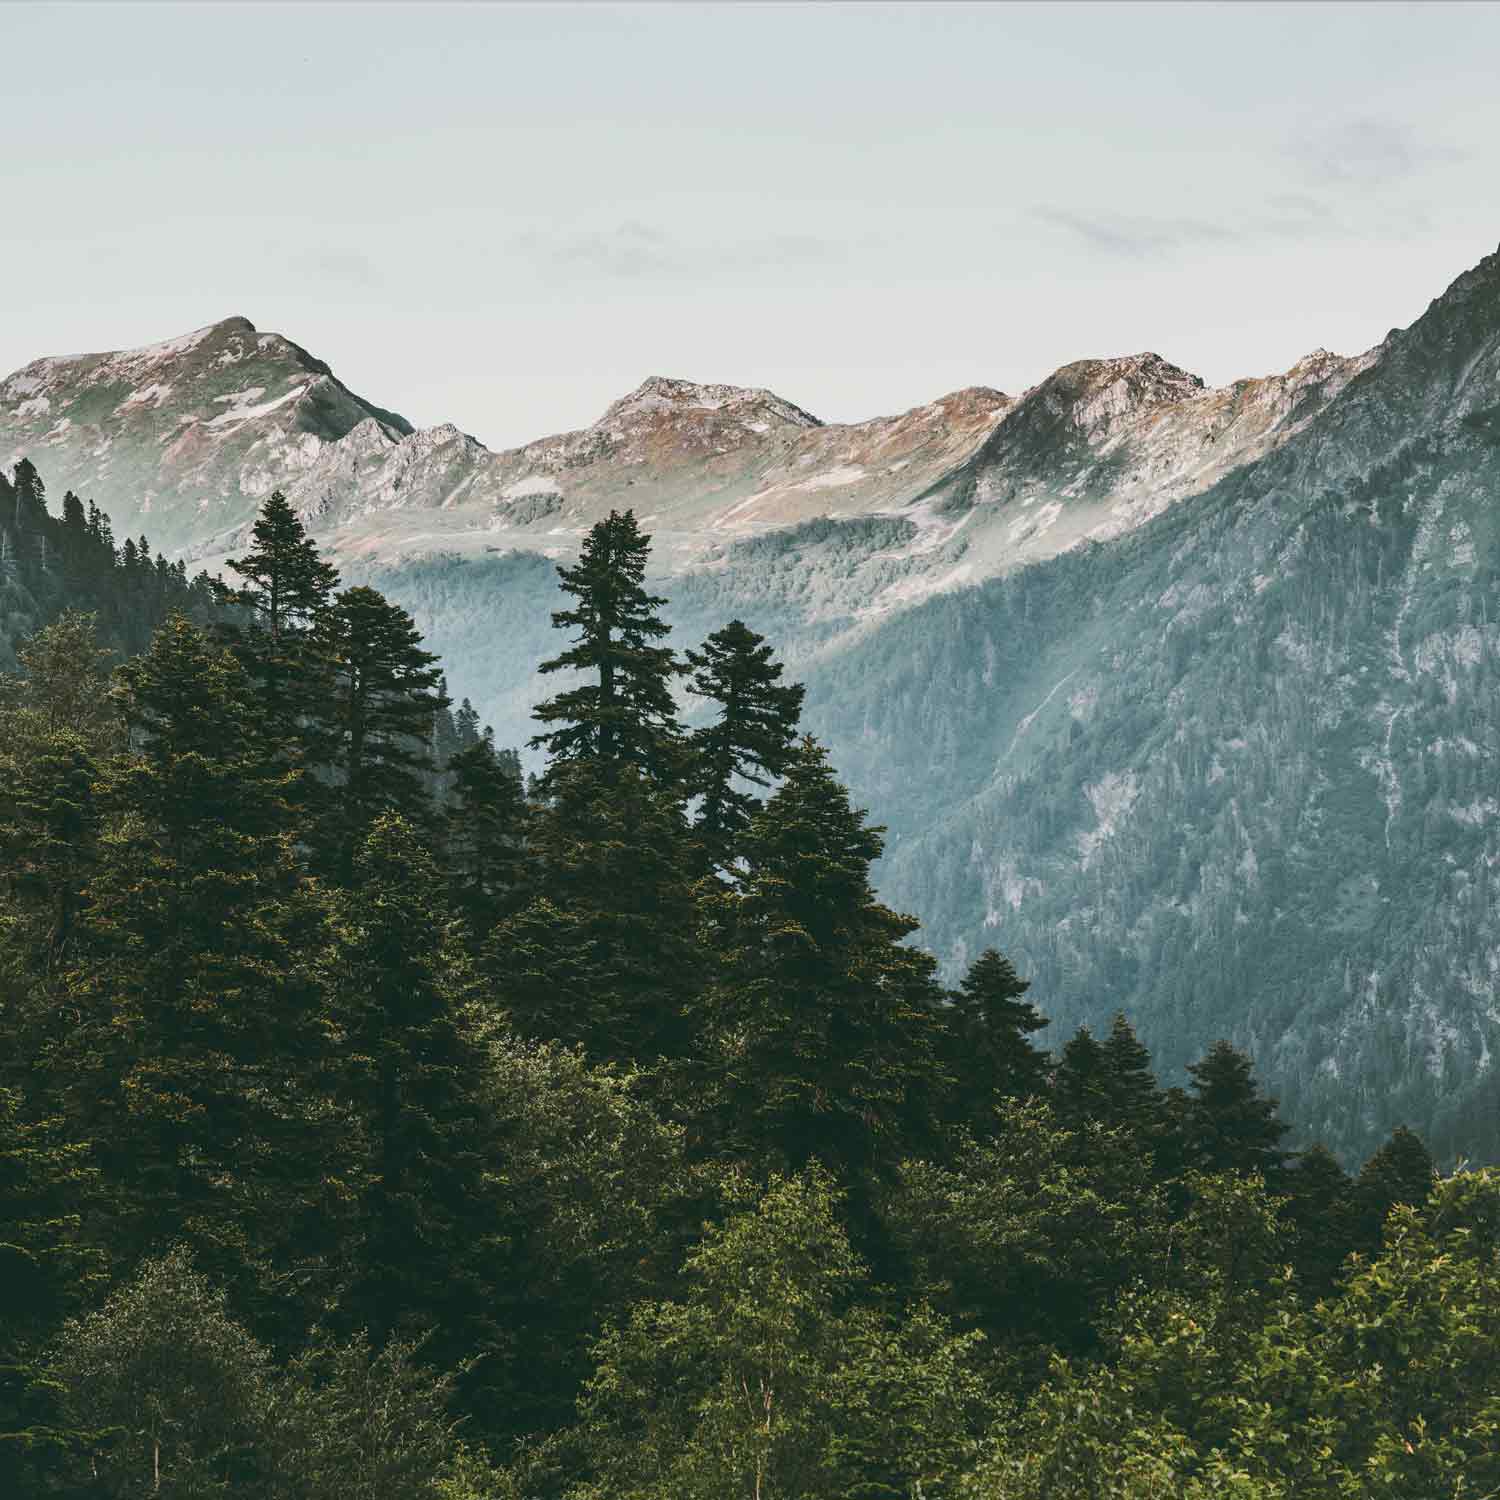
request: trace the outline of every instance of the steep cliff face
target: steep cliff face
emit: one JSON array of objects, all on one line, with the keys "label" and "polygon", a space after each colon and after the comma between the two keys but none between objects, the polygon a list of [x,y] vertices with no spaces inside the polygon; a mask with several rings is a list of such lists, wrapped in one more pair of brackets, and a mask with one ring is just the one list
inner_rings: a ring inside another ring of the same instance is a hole
[{"label": "steep cliff face", "polygon": [[1168,1068],[1225,1034],[1250,1048],[1296,1119],[1356,1155],[1404,1119],[1443,1147],[1499,1154],[1500,792],[1500,270],[1499,255],[1462,275],[1416,324],[1354,358],[1315,351],[1284,373],[1213,389],[1154,354],[1069,364],[1018,398],[980,387],[867,423],[826,424],[770,392],[652,377],[584,429],[495,454],[451,426],[419,432],[351,395],[298,347],[234,320],[149,351],[32,365],[0,386],[0,456],[30,450],[55,487],[71,485],[193,557],[223,556],[273,482],[288,491],[351,579],[375,581],[411,609],[450,671],[510,744],[524,741],[556,596],[552,566],[608,508],[633,506],[655,538],[658,581],[688,642],[737,615],[772,637],[809,688],[808,721],[891,833],[882,894],[925,919],[925,939],[951,969],[997,942],[1028,972],[1059,1033],[1126,1008]]}]

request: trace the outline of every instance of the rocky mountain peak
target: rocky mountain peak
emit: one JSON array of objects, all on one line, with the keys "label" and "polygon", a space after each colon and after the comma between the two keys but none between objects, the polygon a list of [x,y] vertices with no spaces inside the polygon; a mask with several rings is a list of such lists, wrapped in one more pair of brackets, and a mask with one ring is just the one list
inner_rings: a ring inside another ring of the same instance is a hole
[{"label": "rocky mountain peak", "polygon": [[701,383],[673,377],[650,376],[633,391],[611,404],[593,428],[606,429],[648,421],[700,420],[707,413],[726,413],[738,420],[760,417],[778,425],[803,428],[823,425],[815,417],[768,390],[715,383]]},{"label": "rocky mountain peak", "polygon": [[1203,379],[1173,364],[1152,351],[1128,356],[1078,361],[1062,367],[1035,389],[1055,409],[1069,407],[1077,424],[1090,432],[1149,407],[1190,399],[1206,389]]}]

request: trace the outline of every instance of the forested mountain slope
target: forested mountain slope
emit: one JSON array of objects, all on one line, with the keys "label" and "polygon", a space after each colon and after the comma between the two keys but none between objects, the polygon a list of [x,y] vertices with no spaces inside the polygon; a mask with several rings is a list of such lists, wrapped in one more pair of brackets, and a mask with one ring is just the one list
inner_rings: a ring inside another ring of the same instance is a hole
[{"label": "forested mountain slope", "polygon": [[[1155,355],[1072,363],[1020,397],[965,391],[892,419],[835,428],[772,393],[652,378],[587,429],[497,455],[450,427],[419,433],[345,392],[328,427],[290,440],[277,424],[308,400],[299,371],[237,374],[223,356],[280,360],[292,346],[230,320],[182,351],[153,355],[164,413],[191,388],[181,430],[215,451],[213,485],[162,477],[175,444],[154,429],[156,500],[181,552],[220,557],[255,510],[243,486],[278,480],[351,581],[374,583],[406,608],[504,744],[526,738],[556,597],[553,564],[609,506],[632,507],[654,537],[653,567],[681,636],[692,641],[734,615],[771,637],[808,688],[807,721],[890,830],[881,893],[924,918],[924,937],[951,972],[995,940],[1035,979],[1038,1002],[1065,1025],[1127,1009],[1163,1065],[1176,1068],[1222,1033],[1248,1046],[1298,1123],[1355,1156],[1405,1119],[1443,1151],[1496,1150],[1499,929],[1492,911],[1497,848],[1494,501],[1500,464],[1500,257],[1468,271],[1415,324],[1358,358],[1312,354],[1283,375],[1213,390]],[[0,384],[0,451],[68,454],[67,481],[117,511],[144,470],[95,459],[72,427],[26,403],[66,401],[67,369],[52,361]],[[108,372],[119,355],[74,365]]]}]

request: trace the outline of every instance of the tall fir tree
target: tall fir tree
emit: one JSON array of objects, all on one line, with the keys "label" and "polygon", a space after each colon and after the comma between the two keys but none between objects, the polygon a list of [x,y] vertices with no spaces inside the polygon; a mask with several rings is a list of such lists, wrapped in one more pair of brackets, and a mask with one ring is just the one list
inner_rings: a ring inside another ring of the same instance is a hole
[{"label": "tall fir tree", "polygon": [[[226,611],[218,627],[251,682],[257,702],[256,727],[272,753],[289,765],[310,768],[326,764],[331,750],[317,735],[332,688],[332,670],[317,629],[328,610],[338,581],[337,569],[320,558],[318,549],[280,491],[274,491],[252,528],[250,551],[227,562],[240,579],[236,586],[216,582],[216,597]],[[319,783],[309,775],[299,784],[303,795],[313,795]]]},{"label": "tall fir tree", "polygon": [[632,765],[608,770],[595,761],[566,761],[552,769],[549,794],[529,817],[526,881],[530,899],[495,929],[487,946],[487,966],[519,1032],[533,1038],[582,1045],[593,1060],[648,1063],[682,1055],[687,1042],[688,1011],[703,981],[704,957],[698,938],[693,866],[680,795],[657,785]]},{"label": "tall fir tree", "polygon": [[1049,1069],[1049,1057],[1033,1045],[1031,1038],[1049,1023],[1024,997],[1031,985],[1017,974],[1013,964],[996,950],[988,949],[970,966],[957,989],[949,993],[941,1034],[945,1066],[951,1080],[948,1093],[950,1118],[984,1135],[994,1128],[994,1105],[999,1098],[1021,1098],[1045,1092]]},{"label": "tall fir tree", "polygon": [[134,1254],[174,1236],[191,1241],[218,1272],[246,1287],[271,1265],[287,1266],[304,1252],[296,1237],[322,1213],[319,1158],[330,1128],[304,1086],[320,1065],[325,1027],[309,961],[320,923],[292,854],[291,810],[282,790],[291,774],[258,758],[245,676],[232,657],[179,614],[161,628],[149,652],[120,669],[118,693],[132,745],[105,766],[100,791],[115,820],[86,891],[86,913],[66,979],[81,1024],[68,1042],[74,1066],[69,1094],[118,1193],[117,1240]]},{"label": "tall fir tree", "polygon": [[1281,1144],[1291,1128],[1278,1117],[1277,1101],[1262,1095],[1249,1058],[1224,1039],[1213,1044],[1204,1058],[1188,1067],[1191,1080],[1185,1127],[1187,1164],[1203,1172],[1259,1172],[1273,1188],[1279,1187],[1288,1154]]},{"label": "tall fir tree", "polygon": [[932,957],[903,942],[919,924],[879,903],[870,882],[870,866],[882,851],[881,832],[853,808],[821,745],[804,738],[778,789],[744,835],[744,877],[706,897],[706,939],[720,955],[720,976],[707,1001],[709,1089],[720,1110],[719,1134],[724,1146],[777,1170],[821,1162],[853,1187],[926,1142],[944,1082],[939,1047],[941,994]]},{"label": "tall fir tree", "polygon": [[382,1345],[394,1337],[431,1334],[426,1356],[448,1370],[466,1358],[493,1355],[504,1339],[494,1319],[496,1277],[504,1263],[495,1184],[500,1167],[491,1152],[482,1098],[488,1075],[486,1033],[491,1023],[478,1001],[478,987],[443,899],[440,873],[410,825],[396,813],[380,815],[359,847],[354,886],[337,897],[333,943],[325,961],[339,1043],[335,1074],[363,1156],[353,1277],[343,1299],[341,1317]]},{"label": "tall fir tree", "polygon": [[24,555],[34,556],[41,536],[45,534],[49,518],[46,503],[46,489],[41,475],[30,459],[22,457],[15,465],[12,478],[13,500],[13,518],[16,540]]},{"label": "tall fir tree", "polygon": [[1287,1200],[1282,1214],[1291,1231],[1290,1244],[1292,1260],[1299,1282],[1311,1300],[1332,1294],[1345,1261],[1358,1239],[1355,1206],[1349,1176],[1326,1146],[1315,1145],[1299,1154],[1285,1175],[1283,1185]]},{"label": "tall fir tree", "polygon": [[1085,1024],[1065,1043],[1052,1074],[1052,1101],[1061,1119],[1074,1129],[1105,1119],[1109,1111],[1107,1068],[1103,1046]]},{"label": "tall fir tree", "polygon": [[772,647],[741,621],[735,620],[708,638],[700,650],[686,652],[690,692],[718,706],[715,719],[690,735],[690,790],[700,798],[694,827],[710,861],[723,868],[733,864],[741,838],[763,801],[741,785],[746,782],[765,790],[784,774],[794,752],[805,687],[800,684],[782,684],[783,666],[774,660]]},{"label": "tall fir tree", "polygon": [[340,592],[319,619],[318,646],[330,664],[333,682],[321,727],[326,747],[319,755],[330,767],[337,791],[327,802],[317,841],[320,867],[345,882],[353,878],[358,848],[378,817],[392,810],[422,829],[429,827],[433,814],[428,783],[433,770],[430,747],[434,718],[447,707],[436,656],[422,648],[420,635],[408,613],[369,587],[356,587]]},{"label": "tall fir tree", "polygon": [[[520,906],[523,896],[529,811],[519,761],[513,752],[496,752],[491,731],[487,730],[465,744],[447,762],[448,793],[444,814],[443,865],[453,909],[463,918],[472,941],[482,943],[502,917]],[[461,711],[455,718],[460,738],[470,726]]]},{"label": "tall fir tree", "polygon": [[1351,1199],[1355,1223],[1355,1247],[1369,1257],[1380,1250],[1385,1221],[1393,1209],[1401,1205],[1422,1208],[1440,1178],[1434,1160],[1421,1138],[1402,1125],[1396,1128],[1389,1139],[1366,1161],[1352,1186]]},{"label": "tall fir tree", "polygon": [[319,550],[280,490],[268,498],[251,531],[251,549],[242,557],[227,560],[241,581],[235,588],[220,584],[220,597],[226,605],[250,612],[256,624],[276,641],[284,635],[307,634],[328,606],[338,581],[337,570],[319,556]]},{"label": "tall fir tree", "polygon": [[588,532],[575,567],[559,567],[560,587],[576,601],[575,607],[552,614],[553,628],[576,631],[572,646],[538,666],[542,675],[564,670],[582,673],[585,680],[538,705],[533,716],[547,728],[529,742],[549,755],[548,778],[562,764],[579,760],[597,761],[608,772],[630,765],[661,785],[680,781],[684,755],[671,683],[683,670],[672,648],[657,644],[670,633],[658,613],[667,600],[647,592],[644,585],[650,538],[641,532],[632,511],[612,512]]}]

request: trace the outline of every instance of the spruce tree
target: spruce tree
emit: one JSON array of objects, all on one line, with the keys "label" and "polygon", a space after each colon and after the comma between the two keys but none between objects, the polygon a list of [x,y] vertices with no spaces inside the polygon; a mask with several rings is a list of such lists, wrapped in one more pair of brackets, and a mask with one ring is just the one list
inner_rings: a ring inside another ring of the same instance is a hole
[{"label": "spruce tree", "polygon": [[1318,1144],[1299,1154],[1282,1181],[1288,1199],[1282,1215],[1290,1226],[1292,1258],[1298,1280],[1311,1299],[1326,1296],[1333,1292],[1341,1269],[1350,1251],[1357,1247],[1358,1231],[1350,1179],[1332,1153]]},{"label": "spruce tree", "polygon": [[44,531],[49,518],[46,506],[45,485],[39,472],[30,459],[22,457],[16,464],[13,471],[13,517],[17,542],[26,556],[34,554],[37,539]]},{"label": "spruce tree", "polygon": [[1150,1054],[1137,1037],[1127,1018],[1120,1012],[1114,1018],[1109,1036],[1102,1045],[1105,1090],[1108,1102],[1104,1123],[1127,1130],[1140,1149],[1155,1152],[1166,1125],[1163,1097],[1153,1073]]},{"label": "spruce tree", "polygon": [[942,1087],[938,1010],[941,1000],[932,957],[903,943],[919,924],[879,903],[870,884],[870,865],[881,854],[881,829],[870,827],[835,777],[823,747],[804,738],[781,784],[743,838],[746,868],[740,883],[706,897],[707,939],[719,952],[721,977],[710,993],[706,1050],[711,1063],[710,1090],[717,1097],[723,1146],[777,1169],[821,1161],[852,1186],[862,1175],[890,1167],[927,1135]]},{"label": "spruce tree", "polygon": [[798,723],[805,690],[801,684],[781,684],[783,668],[764,639],[737,619],[707,639],[700,651],[687,651],[691,692],[718,705],[717,717],[690,736],[690,790],[701,797],[694,826],[710,860],[723,868],[733,863],[741,836],[763,803],[739,783],[767,788],[784,773],[796,748]]},{"label": "spruce tree", "polygon": [[446,708],[436,656],[422,648],[420,635],[407,612],[366,586],[342,591],[319,620],[318,645],[332,669],[332,695],[325,707],[323,757],[331,768],[337,791],[328,799],[317,840],[320,865],[346,883],[353,875],[357,850],[378,816],[393,810],[424,829],[433,817],[428,782],[432,769],[429,745],[435,716]]},{"label": "spruce tree", "polygon": [[1088,1026],[1081,1026],[1064,1046],[1052,1076],[1052,1094],[1054,1106],[1062,1120],[1074,1130],[1092,1122],[1103,1122],[1109,1115],[1109,1099],[1106,1062],[1103,1048]]},{"label": "spruce tree", "polygon": [[320,558],[318,549],[280,491],[273,492],[252,527],[250,551],[244,556],[227,560],[241,581],[237,587],[219,586],[220,597],[226,605],[251,612],[255,623],[276,641],[286,634],[307,633],[327,607],[338,580],[337,569]]},{"label": "spruce tree", "polygon": [[494,1354],[502,1338],[494,1321],[495,1277],[504,1264],[489,1134],[482,1101],[488,1073],[485,1018],[474,975],[460,948],[455,924],[444,904],[438,870],[408,823],[394,813],[379,816],[358,850],[353,888],[339,895],[326,971],[339,1038],[338,1093],[353,1119],[363,1159],[354,1275],[341,1314],[353,1329],[366,1328],[376,1343],[433,1331],[425,1356],[447,1370],[466,1358]]},{"label": "spruce tree", "polygon": [[487,946],[487,965],[517,1029],[528,1037],[583,1046],[593,1060],[648,1063],[682,1054],[687,1040],[688,1011],[699,990],[705,959],[698,939],[693,866],[680,797],[629,766],[609,770],[595,762],[564,762],[552,770],[549,795],[535,810],[528,824],[528,902],[495,929]]},{"label": "spruce tree", "polygon": [[1438,1172],[1433,1157],[1420,1138],[1406,1127],[1396,1127],[1389,1139],[1364,1164],[1352,1187],[1352,1202],[1355,1219],[1355,1247],[1367,1255],[1373,1255],[1380,1250],[1385,1219],[1398,1204],[1422,1208],[1438,1181]]},{"label": "spruce tree", "polygon": [[283,792],[291,774],[258,758],[246,680],[234,659],[179,613],[162,626],[149,652],[120,669],[118,696],[133,746],[105,764],[100,794],[117,820],[87,887],[84,917],[67,980],[80,1025],[68,1043],[74,1067],[69,1093],[119,1194],[118,1245],[132,1254],[177,1235],[197,1245],[208,1263],[246,1287],[261,1267],[298,1258],[298,1234],[322,1215],[320,1151],[331,1123],[310,1101],[306,1082],[318,1069],[325,1028],[307,962],[318,920],[292,853],[290,806]]},{"label": "spruce tree", "polygon": [[[332,687],[331,671],[316,630],[328,609],[339,578],[334,567],[321,559],[317,548],[279,490],[271,495],[252,528],[250,552],[227,562],[241,580],[235,588],[218,581],[214,586],[218,602],[228,610],[218,628],[251,681],[257,701],[256,727],[272,752],[293,766],[314,767],[328,760],[328,747],[319,743],[315,730]],[[317,785],[311,776],[301,782],[302,793],[311,795]]]},{"label": "spruce tree", "polygon": [[529,811],[519,763],[513,752],[497,753],[490,729],[481,734],[447,761],[449,787],[444,815],[443,867],[453,908],[463,918],[472,939],[482,943],[501,917],[521,904]]},{"label": "spruce tree", "polygon": [[1187,1068],[1191,1078],[1188,1112],[1185,1122],[1188,1164],[1203,1172],[1259,1172],[1273,1185],[1278,1186],[1287,1155],[1280,1144],[1291,1128],[1279,1118],[1276,1101],[1261,1094],[1249,1058],[1224,1040],[1214,1043],[1203,1059]]},{"label": "spruce tree", "polygon": [[666,599],[647,593],[644,584],[650,538],[639,530],[633,511],[613,512],[588,532],[575,567],[558,567],[561,590],[575,599],[575,607],[552,614],[553,627],[576,631],[572,646],[539,665],[540,674],[566,670],[584,674],[585,681],[537,705],[533,716],[547,728],[529,742],[550,755],[548,778],[564,763],[590,759],[609,769],[631,765],[658,783],[676,784],[682,771],[681,737],[670,683],[683,669],[671,648],[656,644],[670,633],[658,614]]},{"label": "spruce tree", "polygon": [[1032,1044],[1030,1037],[1049,1023],[1024,997],[1030,982],[1020,978],[1011,962],[994,949],[987,949],[969,968],[957,990],[950,992],[943,1016],[943,1057],[951,1080],[949,1117],[984,1134],[994,1127],[994,1104],[998,1098],[1020,1098],[1044,1092],[1049,1070],[1049,1058]]}]

